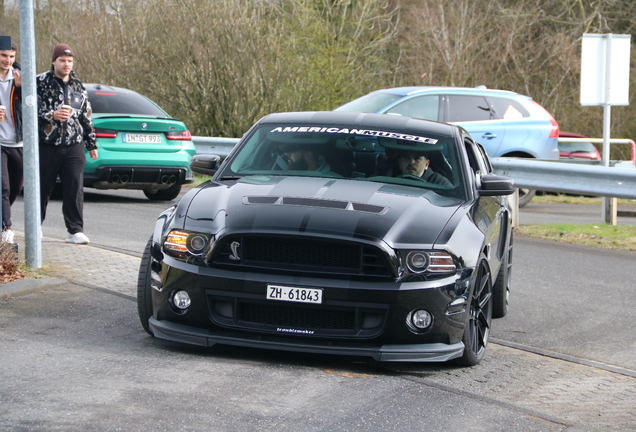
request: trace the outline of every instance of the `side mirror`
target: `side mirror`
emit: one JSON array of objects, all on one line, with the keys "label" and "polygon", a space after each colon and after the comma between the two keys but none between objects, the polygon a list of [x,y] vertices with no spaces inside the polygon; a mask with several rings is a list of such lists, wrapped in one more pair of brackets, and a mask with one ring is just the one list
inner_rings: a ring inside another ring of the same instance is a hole
[{"label": "side mirror", "polygon": [[192,157],[190,164],[192,171],[200,174],[207,175],[211,176],[215,174],[219,167],[221,157],[217,155],[209,154],[198,154]]},{"label": "side mirror", "polygon": [[496,196],[509,195],[513,194],[516,188],[515,185],[514,180],[508,177],[495,175],[485,175],[481,177],[481,186],[478,191],[480,196]]}]

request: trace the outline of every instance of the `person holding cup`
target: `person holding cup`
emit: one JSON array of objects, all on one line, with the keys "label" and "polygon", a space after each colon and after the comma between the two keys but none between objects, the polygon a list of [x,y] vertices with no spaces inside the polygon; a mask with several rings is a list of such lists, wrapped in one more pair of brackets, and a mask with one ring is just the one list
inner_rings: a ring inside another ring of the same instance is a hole
[{"label": "person holding cup", "polygon": [[86,163],[85,148],[92,159],[96,159],[98,155],[96,140],[92,125],[92,110],[85,87],[73,71],[75,57],[71,48],[65,44],[58,44],[53,50],[50,70],[37,76],[39,152],[40,162],[40,182],[41,218],[44,222],[49,198],[59,176],[61,183],[63,202],[62,210],[68,234],[65,242],[77,244],[88,244],[89,240],[84,233],[83,208],[83,171]]},{"label": "person holding cup", "polygon": [[11,217],[11,206],[23,188],[23,156],[21,75],[16,61],[17,46],[11,39],[7,46],[0,46],[0,130],[2,185],[2,241],[8,243],[14,243],[14,234],[11,228],[12,224]]}]

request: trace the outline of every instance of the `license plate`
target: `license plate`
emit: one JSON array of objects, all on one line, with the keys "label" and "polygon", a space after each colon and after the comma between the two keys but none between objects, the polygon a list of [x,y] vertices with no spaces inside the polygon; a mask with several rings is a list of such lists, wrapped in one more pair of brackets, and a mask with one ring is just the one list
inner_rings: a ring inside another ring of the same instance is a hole
[{"label": "license plate", "polygon": [[157,134],[123,134],[123,142],[128,143],[139,143],[143,144],[148,143],[154,143],[158,144],[161,143],[161,135]]},{"label": "license plate", "polygon": [[268,285],[267,290],[267,300],[273,300],[286,301],[307,303],[320,304],[322,303],[322,289],[315,289],[291,287]]}]

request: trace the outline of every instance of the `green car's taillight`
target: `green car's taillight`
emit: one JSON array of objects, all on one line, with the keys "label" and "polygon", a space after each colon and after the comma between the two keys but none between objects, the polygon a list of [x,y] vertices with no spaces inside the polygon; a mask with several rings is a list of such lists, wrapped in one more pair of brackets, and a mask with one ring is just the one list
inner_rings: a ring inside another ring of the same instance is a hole
[{"label": "green car's taillight", "polygon": [[112,130],[99,128],[95,128],[94,131],[96,138],[116,138],[118,133],[116,130]]},{"label": "green car's taillight", "polygon": [[189,130],[185,130],[183,131],[174,131],[168,132],[167,131],[166,136],[168,140],[175,140],[190,141],[192,138],[191,134]]}]

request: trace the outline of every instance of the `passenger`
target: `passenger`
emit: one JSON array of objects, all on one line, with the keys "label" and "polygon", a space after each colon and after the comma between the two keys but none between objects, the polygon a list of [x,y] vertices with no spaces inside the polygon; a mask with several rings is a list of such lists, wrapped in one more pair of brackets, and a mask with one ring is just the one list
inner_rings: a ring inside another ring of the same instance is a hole
[{"label": "passenger", "polygon": [[303,170],[316,171],[322,173],[330,172],[330,167],[323,156],[317,154],[314,150],[306,149],[299,149],[284,153],[288,158],[290,170]]},{"label": "passenger", "polygon": [[316,149],[309,145],[297,144],[287,144],[280,147],[284,153],[286,160],[280,161],[278,159],[277,164],[286,170],[315,171],[321,174],[332,175],[337,173],[332,172],[329,164],[326,160]]},{"label": "passenger", "polygon": [[398,165],[402,175],[411,175],[431,183],[451,188],[453,187],[452,183],[444,176],[434,172],[429,166],[431,161],[425,157],[423,153],[408,151],[403,151],[398,158]]}]

